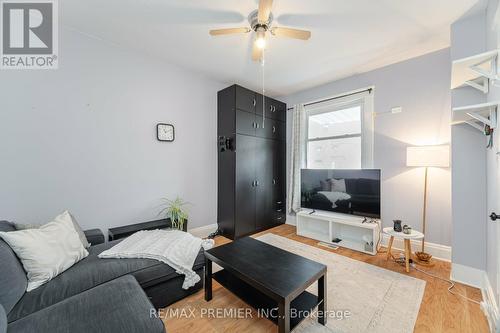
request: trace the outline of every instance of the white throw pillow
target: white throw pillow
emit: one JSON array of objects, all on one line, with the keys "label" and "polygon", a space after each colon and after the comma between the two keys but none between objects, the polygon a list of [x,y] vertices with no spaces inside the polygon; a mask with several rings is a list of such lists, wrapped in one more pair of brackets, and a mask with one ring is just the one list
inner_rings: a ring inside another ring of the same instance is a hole
[{"label": "white throw pillow", "polygon": [[0,237],[10,246],[22,263],[28,279],[27,292],[33,290],[52,279],[69,268],[77,262],[88,256],[88,252],[81,243],[79,236],[74,227],[70,215],[65,212],[57,217],[51,222],[41,226],[37,229],[31,229],[7,232],[0,232]]},{"label": "white throw pillow", "polygon": [[330,181],[332,186],[331,191],[336,192],[346,192],[346,186],[345,179],[331,179]]},{"label": "white throw pillow", "polygon": [[[87,240],[87,239],[84,232],[73,215],[68,211],[66,210],[57,217],[58,218],[68,219],[72,219],[71,220],[76,231],[77,232],[82,243],[85,248],[89,248],[91,245]],[[41,225],[35,224],[23,224],[14,222],[14,227],[15,225],[16,230],[37,229],[41,227]]]}]

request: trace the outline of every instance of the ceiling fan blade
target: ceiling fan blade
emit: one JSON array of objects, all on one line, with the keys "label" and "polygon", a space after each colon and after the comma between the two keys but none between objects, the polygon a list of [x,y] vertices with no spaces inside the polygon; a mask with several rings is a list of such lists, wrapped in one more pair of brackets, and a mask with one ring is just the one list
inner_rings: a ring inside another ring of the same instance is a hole
[{"label": "ceiling fan blade", "polygon": [[258,15],[258,19],[259,23],[263,24],[268,22],[271,11],[273,0],[260,0],[259,2]]},{"label": "ceiling fan blade", "polygon": [[231,34],[246,33],[250,32],[252,30],[249,28],[246,27],[242,28],[234,28],[220,29],[210,30],[209,33],[210,35],[214,36]]},{"label": "ceiling fan blade", "polygon": [[254,41],[252,49],[252,60],[255,61],[260,61],[262,58],[263,53],[263,49],[258,47]]},{"label": "ceiling fan blade", "polygon": [[296,39],[307,40],[311,37],[311,33],[310,31],[295,29],[289,28],[275,27],[271,29],[271,33],[276,36],[281,37],[295,38]]}]

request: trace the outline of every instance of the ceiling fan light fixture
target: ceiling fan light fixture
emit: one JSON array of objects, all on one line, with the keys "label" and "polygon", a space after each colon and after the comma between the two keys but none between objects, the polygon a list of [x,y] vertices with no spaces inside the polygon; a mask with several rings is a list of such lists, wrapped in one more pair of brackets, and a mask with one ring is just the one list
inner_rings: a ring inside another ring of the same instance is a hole
[{"label": "ceiling fan light fixture", "polygon": [[273,0],[258,0],[259,7],[248,15],[248,19],[249,27],[237,28],[215,29],[208,32],[213,36],[223,35],[238,34],[254,32],[251,57],[253,61],[258,61],[264,66],[264,52],[267,47],[266,32],[270,32],[272,36],[280,37],[284,37],[302,40],[308,40],[312,36],[310,31],[284,27],[275,27],[273,24],[273,16],[272,11]]},{"label": "ceiling fan light fixture", "polygon": [[256,31],[256,37],[255,42],[256,46],[260,49],[265,49],[266,46],[265,31],[264,29],[260,30],[260,29]]}]

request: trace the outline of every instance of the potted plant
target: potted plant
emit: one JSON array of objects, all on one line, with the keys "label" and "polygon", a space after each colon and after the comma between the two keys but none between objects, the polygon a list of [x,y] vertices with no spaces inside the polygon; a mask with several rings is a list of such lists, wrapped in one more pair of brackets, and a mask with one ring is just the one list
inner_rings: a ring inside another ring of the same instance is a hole
[{"label": "potted plant", "polygon": [[187,225],[188,213],[186,207],[189,203],[178,197],[174,201],[167,198],[161,198],[165,202],[161,205],[165,207],[159,212],[159,215],[164,215],[171,220],[172,229],[173,228],[184,231],[187,231]]}]

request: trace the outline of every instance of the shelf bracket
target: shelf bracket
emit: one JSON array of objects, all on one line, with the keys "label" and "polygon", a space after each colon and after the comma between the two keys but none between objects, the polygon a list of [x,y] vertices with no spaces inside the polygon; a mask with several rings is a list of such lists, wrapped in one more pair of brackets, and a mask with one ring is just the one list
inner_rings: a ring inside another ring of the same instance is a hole
[{"label": "shelf bracket", "polygon": [[486,94],[489,92],[489,79],[486,77],[482,76],[481,79],[481,84],[477,82],[473,80],[465,81],[465,84],[478,90]]},{"label": "shelf bracket", "polygon": [[484,132],[484,127],[481,126],[477,123],[473,121],[468,120],[470,121],[465,121],[465,123],[473,127],[482,132]]},{"label": "shelf bracket", "polygon": [[[489,80],[498,81],[499,79],[497,71],[497,55],[496,55],[473,65],[469,66],[470,70],[481,76],[483,80],[482,84],[472,81],[467,81],[464,83],[470,86],[481,91],[486,94],[489,90]],[[490,65],[490,70],[486,70],[479,66],[487,63],[491,64]]]},{"label": "shelf bracket", "polygon": [[463,123],[467,124],[475,128],[480,131],[484,134],[489,135],[485,131],[485,125],[492,129],[497,128],[497,115],[498,109],[500,102],[496,101],[485,103],[480,104],[457,107],[452,109],[453,116],[452,117],[452,124],[456,124]]},{"label": "shelf bracket", "polygon": [[[467,115],[474,119],[483,123],[491,127],[492,123],[491,120],[479,114],[472,112],[467,113]],[[491,110],[490,111],[491,113]]]}]

